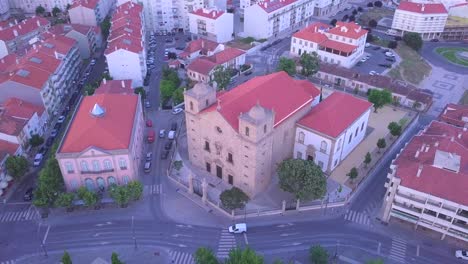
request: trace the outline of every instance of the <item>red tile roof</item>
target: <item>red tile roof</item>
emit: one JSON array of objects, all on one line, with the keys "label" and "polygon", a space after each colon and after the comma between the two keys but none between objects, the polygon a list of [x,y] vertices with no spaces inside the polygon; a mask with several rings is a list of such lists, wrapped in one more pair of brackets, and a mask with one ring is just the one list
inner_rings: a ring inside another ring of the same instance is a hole
[{"label": "red tile roof", "polygon": [[191,12],[192,14],[215,20],[217,19],[225,13],[225,12],[218,10],[210,10],[201,8],[195,11]]},{"label": "red tile roof", "polygon": [[199,58],[201,57],[197,58],[192,62],[188,65],[187,70],[188,70],[203,74],[204,75],[209,75],[209,74],[217,65],[217,64],[211,61],[204,58]]},{"label": "red tile roof", "polygon": [[50,26],[50,22],[46,19],[42,17],[41,17],[36,16],[28,19],[26,19],[17,24],[10,27],[4,29],[0,31],[0,40],[9,41],[14,39],[17,38],[15,35],[15,31],[17,32],[18,36],[22,36],[27,34],[42,27],[49,26]]},{"label": "red tile roof", "polygon": [[312,110],[298,122],[298,124],[334,138],[336,138],[348,128],[360,117],[372,107],[372,104],[366,101],[345,93],[338,92],[334,92],[323,101],[316,106],[312,108]]},{"label": "red tile roof", "polygon": [[19,144],[12,143],[4,140],[0,140],[0,161],[3,161],[7,155],[14,156],[20,146],[19,145]]},{"label": "red tile roof", "polygon": [[426,14],[443,14],[447,13],[447,11],[445,7],[442,3],[417,3],[415,2],[401,1],[397,9],[398,10],[406,11],[415,13]]},{"label": "red tile roof", "polygon": [[48,31],[54,34],[59,35],[64,35],[71,31],[75,31],[87,36],[89,32],[96,32],[96,26],[90,26],[78,24],[57,24],[48,29]]},{"label": "red tile roof", "polygon": [[468,123],[468,105],[459,105],[450,103],[446,105],[445,109],[443,110],[439,116],[439,120],[453,125],[461,127],[465,127]]},{"label": "red tile roof", "polygon": [[300,31],[292,35],[297,38],[302,39],[316,43],[326,47],[345,52],[352,52],[358,47],[338,40],[334,40],[333,35],[341,36],[354,39],[358,39],[363,35],[367,34],[367,30],[361,29],[361,27],[353,22],[354,23],[337,22],[337,26],[333,28],[323,23],[317,22],[312,24]]},{"label": "red tile roof", "polygon": [[254,78],[240,85],[233,89],[218,96],[220,109],[218,110],[218,104],[214,104],[202,112],[209,111],[218,111],[234,129],[238,131],[239,120],[238,119],[241,113],[247,113],[252,107],[258,103],[263,107],[274,111],[275,115],[274,126],[277,126],[295,112],[304,107],[310,106],[311,101],[321,93],[311,82],[304,80],[295,80],[286,73],[282,71]]},{"label": "red tile roof", "polygon": [[45,38],[41,43],[42,47],[41,51],[46,53],[50,55],[51,56],[55,56],[55,51],[56,51],[61,54],[65,55],[69,53],[73,47],[77,44],[76,40],[65,36],[52,34],[50,33],[46,33],[41,36],[45,37]]},{"label": "red tile roof", "polygon": [[368,31],[364,29],[359,25],[354,22],[344,22],[338,21],[335,27],[330,29],[328,32],[330,34],[341,36],[354,39],[358,39],[368,33]]},{"label": "red tile roof", "polygon": [[9,98],[4,102],[3,107],[3,114],[14,117],[25,119],[30,119],[36,112],[40,117],[44,111],[45,110],[43,106],[36,105],[22,100],[17,98]]},{"label": "red tile roof", "polygon": [[242,50],[235,48],[227,47],[229,48],[227,48],[208,57],[206,58],[209,60],[219,65],[225,63],[234,59],[246,53]]},{"label": "red tile roof", "polygon": [[28,120],[19,118],[15,118],[7,115],[2,114],[0,117],[0,133],[4,133],[5,134],[14,136],[18,136],[26,124],[27,124]]},{"label": "red tile roof", "polygon": [[97,90],[96,88],[95,94],[134,94],[134,90],[132,88],[132,80],[103,80]]},{"label": "red tile roof", "polygon": [[109,42],[108,46],[105,52],[106,55],[118,50],[121,49],[129,51],[136,53],[138,53],[142,52],[143,48],[141,41],[141,38],[135,37],[131,34],[127,33],[116,38]]},{"label": "red tile roof", "polygon": [[297,1],[298,0],[274,0],[276,1],[268,0],[263,0],[265,1],[257,2],[257,3],[265,12],[270,13],[276,10],[280,9],[289,5]]},{"label": "red tile roof", "polygon": [[352,52],[358,48],[357,46],[340,42],[338,41],[331,40],[327,40],[319,44],[322,46],[326,48],[330,48],[331,49],[348,53]]},{"label": "red tile roof", "polygon": [[[71,153],[80,152],[90,147],[96,147],[105,150],[111,150],[128,149],[134,127],[135,116],[138,104],[138,96],[134,94],[133,95],[115,94],[97,94],[92,96],[86,96],[81,102],[69,128],[66,133],[61,147],[58,153]],[[91,112],[96,103],[105,110],[105,114],[100,117],[93,116]]]},{"label": "red tile roof", "polygon": [[70,8],[71,9],[81,6],[84,7],[91,9],[95,9],[97,7],[99,0],[74,0]]},{"label": "red tile roof", "polygon": [[216,42],[204,39],[198,39],[190,42],[188,44],[184,51],[191,53],[198,51],[205,50],[210,51],[214,51],[219,44]]},{"label": "red tile roof", "polygon": [[[395,176],[401,179],[401,185],[412,189],[461,204],[468,205],[468,132],[461,128],[452,125],[437,121],[433,121],[426,130],[412,138],[394,162],[397,166]],[[461,157],[458,166],[459,172],[448,169],[441,168],[441,164],[434,164],[437,150],[447,154],[450,160],[457,156]],[[418,170],[422,169],[418,178]],[[419,155],[415,156],[419,149]],[[424,151],[420,150],[424,147]]]},{"label": "red tile roof", "polygon": [[324,31],[329,29],[331,27],[328,25],[320,22],[316,22],[314,23],[313,23],[307,27],[293,34],[293,37],[303,39],[317,43],[320,43],[327,40],[328,38],[326,35],[318,31]]}]

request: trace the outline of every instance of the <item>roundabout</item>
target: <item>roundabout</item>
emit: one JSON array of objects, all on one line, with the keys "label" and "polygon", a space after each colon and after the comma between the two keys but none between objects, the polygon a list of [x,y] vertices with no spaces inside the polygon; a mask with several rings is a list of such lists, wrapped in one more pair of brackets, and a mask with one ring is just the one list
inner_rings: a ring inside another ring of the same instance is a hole
[{"label": "roundabout", "polygon": [[444,59],[449,61],[450,63],[455,64],[459,66],[468,67],[468,48],[460,47],[437,47],[435,50],[436,53],[444,58]]}]

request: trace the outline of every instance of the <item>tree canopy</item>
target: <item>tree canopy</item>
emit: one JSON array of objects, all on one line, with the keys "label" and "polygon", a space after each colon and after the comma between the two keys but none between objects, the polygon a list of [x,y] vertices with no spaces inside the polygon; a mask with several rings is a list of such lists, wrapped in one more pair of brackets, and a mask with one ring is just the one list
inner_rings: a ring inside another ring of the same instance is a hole
[{"label": "tree canopy", "polygon": [[162,101],[167,101],[172,96],[174,92],[177,88],[177,86],[175,86],[174,82],[171,81],[166,79],[164,79],[160,81],[160,91],[162,99]]},{"label": "tree canopy", "polygon": [[319,245],[314,245],[316,246],[312,246],[309,250],[309,258],[311,263],[314,264],[327,264],[328,262],[328,258],[329,256],[327,250],[322,247]]},{"label": "tree canopy", "polygon": [[142,101],[146,99],[146,90],[142,87],[137,87],[134,89],[134,93],[136,94],[140,94],[141,98]]},{"label": "tree canopy", "polygon": [[380,138],[379,140],[378,138],[377,144],[376,144],[379,149],[379,153],[381,148],[382,149],[386,147],[386,142],[384,138]]},{"label": "tree canopy", "polygon": [[130,200],[130,194],[128,190],[127,186],[117,185],[113,185],[110,189],[110,195],[113,200],[121,207],[125,207],[128,203]]},{"label": "tree canopy", "polygon": [[72,260],[68,252],[66,251],[65,250],[61,260],[62,264],[72,264]]},{"label": "tree canopy", "polygon": [[175,105],[182,103],[184,100],[184,88],[180,87],[176,89],[175,89],[172,95],[173,100]]},{"label": "tree canopy", "polygon": [[351,180],[353,180],[357,178],[358,176],[358,171],[356,167],[353,167],[347,175]]},{"label": "tree canopy", "polygon": [[323,174],[321,168],[311,161],[299,159],[288,159],[280,163],[277,169],[277,172],[279,176],[279,180],[280,188],[285,191],[294,194],[296,199],[307,200],[313,200],[321,198],[325,195],[327,182],[326,183],[326,178]]},{"label": "tree canopy", "polygon": [[335,26],[336,26],[337,20],[338,19],[333,19],[330,21],[330,25]]},{"label": "tree canopy", "polygon": [[114,252],[113,252],[111,256],[111,264],[126,264],[120,260],[118,254]]},{"label": "tree canopy", "polygon": [[109,33],[111,25],[111,18],[108,14],[108,17],[107,15],[103,21],[102,21],[100,25],[101,31],[105,39],[109,34]]},{"label": "tree canopy", "polygon": [[373,28],[377,27],[377,21],[373,19],[371,19],[368,23],[369,27]]},{"label": "tree canopy", "polygon": [[392,95],[390,91],[385,89],[386,90],[382,90],[372,89],[369,94],[368,98],[369,102],[373,103],[374,105],[374,112],[377,112],[378,109],[383,107],[384,105],[392,102]]},{"label": "tree canopy", "polygon": [[216,257],[211,249],[203,247],[201,247],[197,249],[194,255],[194,259],[196,264],[217,264],[219,263]]},{"label": "tree canopy", "polygon": [[412,32],[406,32],[403,36],[403,40],[406,45],[415,50],[418,51],[422,48],[423,44],[423,41],[420,35],[420,34]]},{"label": "tree canopy", "polygon": [[230,69],[223,67],[225,66],[219,65],[217,66],[216,66],[213,72],[213,80],[216,84],[218,90],[222,90],[226,89],[229,84],[231,80],[231,73]]},{"label": "tree canopy", "polygon": [[37,134],[33,134],[29,140],[29,144],[33,147],[36,147],[42,145],[44,142],[43,136],[42,138],[41,136]]},{"label": "tree canopy", "polygon": [[75,194],[73,193],[60,193],[55,201],[55,206],[57,207],[61,207],[68,208],[66,209],[72,208],[74,199],[75,199]]},{"label": "tree canopy", "polygon": [[364,159],[364,163],[366,167],[369,165],[372,160],[372,158],[370,152],[367,152]]},{"label": "tree canopy", "polygon": [[28,162],[26,158],[22,156],[9,156],[6,161],[6,167],[8,174],[16,178],[22,177],[28,170],[29,167]]},{"label": "tree canopy", "polygon": [[255,251],[248,247],[244,249],[237,248],[233,249],[229,252],[229,256],[227,260],[226,258],[225,264],[263,264],[264,260],[262,256],[258,255]]},{"label": "tree canopy", "polygon": [[380,1],[375,1],[374,4],[375,7],[382,7],[383,5],[384,4]]},{"label": "tree canopy", "polygon": [[396,122],[390,122],[387,128],[388,128],[392,136],[396,137],[401,135],[402,130],[402,126],[400,125]]},{"label": "tree canopy", "polygon": [[295,74],[296,74],[296,65],[293,59],[290,59],[285,57],[281,57],[279,61],[279,63],[277,67],[277,71],[284,71],[290,75],[291,76]]},{"label": "tree canopy", "polygon": [[61,9],[56,6],[52,9],[52,15],[55,17],[57,17],[58,14],[61,13]]},{"label": "tree canopy", "polygon": [[39,173],[38,184],[33,197],[34,197],[33,204],[39,207],[48,207],[54,203],[58,195],[62,192],[64,188],[64,184],[63,179],[58,162],[53,155],[47,160],[46,164]]},{"label": "tree canopy", "polygon": [[313,75],[317,73],[319,69],[319,60],[318,55],[315,51],[311,53],[304,53],[301,55],[300,62],[302,66],[302,72],[301,72],[304,76],[308,76]]},{"label": "tree canopy", "polygon": [[44,7],[41,6],[43,5],[38,5],[40,6],[37,6],[35,11],[36,15],[44,15],[45,11],[46,11]]},{"label": "tree canopy", "polygon": [[233,187],[229,190],[227,190],[223,191],[220,195],[220,199],[224,207],[230,210],[241,209],[239,208],[244,208],[246,204],[249,200],[250,198],[240,189],[236,187]]},{"label": "tree canopy", "polygon": [[138,181],[130,181],[126,186],[128,189],[129,194],[131,199],[134,200],[139,200],[141,197],[143,193],[143,185]]}]

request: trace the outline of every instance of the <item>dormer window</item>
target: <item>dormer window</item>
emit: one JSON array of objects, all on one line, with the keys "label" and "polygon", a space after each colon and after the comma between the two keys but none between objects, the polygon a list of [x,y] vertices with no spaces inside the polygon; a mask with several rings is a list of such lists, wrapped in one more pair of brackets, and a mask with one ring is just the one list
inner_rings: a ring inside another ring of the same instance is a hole
[{"label": "dormer window", "polygon": [[194,102],[190,101],[189,106],[190,106],[190,110],[194,111],[193,110],[193,103]]},{"label": "dormer window", "polygon": [[267,125],[265,124],[263,128],[265,134],[267,131]]},{"label": "dormer window", "polygon": [[249,127],[245,127],[245,135],[248,136],[249,136]]}]

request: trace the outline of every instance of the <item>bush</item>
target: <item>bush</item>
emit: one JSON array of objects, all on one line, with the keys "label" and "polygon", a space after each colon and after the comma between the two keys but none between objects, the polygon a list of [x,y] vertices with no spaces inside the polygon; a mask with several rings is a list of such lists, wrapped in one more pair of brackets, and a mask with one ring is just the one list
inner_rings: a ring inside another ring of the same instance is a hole
[{"label": "bush", "polygon": [[352,22],[354,22],[356,18],[353,14],[352,16],[349,17],[349,21]]},{"label": "bush", "polygon": [[379,7],[379,8],[383,6],[383,3],[380,1],[375,1],[374,4],[375,7]]},{"label": "bush", "polygon": [[376,20],[372,19],[368,22],[369,27],[373,28],[377,27],[377,23],[378,24]]},{"label": "bush", "polygon": [[358,7],[357,11],[358,9],[358,12],[362,12],[363,10],[363,8],[362,7]]},{"label": "bush", "polygon": [[367,7],[373,7],[374,6],[372,2],[369,2],[367,5]]},{"label": "bush", "polygon": [[335,26],[336,26],[337,20],[338,19],[333,19],[330,21],[330,25]]},{"label": "bush", "polygon": [[396,41],[390,41],[388,44],[388,48],[392,49],[396,49],[398,44]]},{"label": "bush", "polygon": [[366,42],[373,42],[374,40],[374,38],[372,34],[368,33],[367,35]]},{"label": "bush", "polygon": [[422,48],[423,42],[421,37],[420,34],[411,32],[406,32],[403,37],[403,40],[407,46],[408,45],[411,48],[417,51],[418,51]]}]

